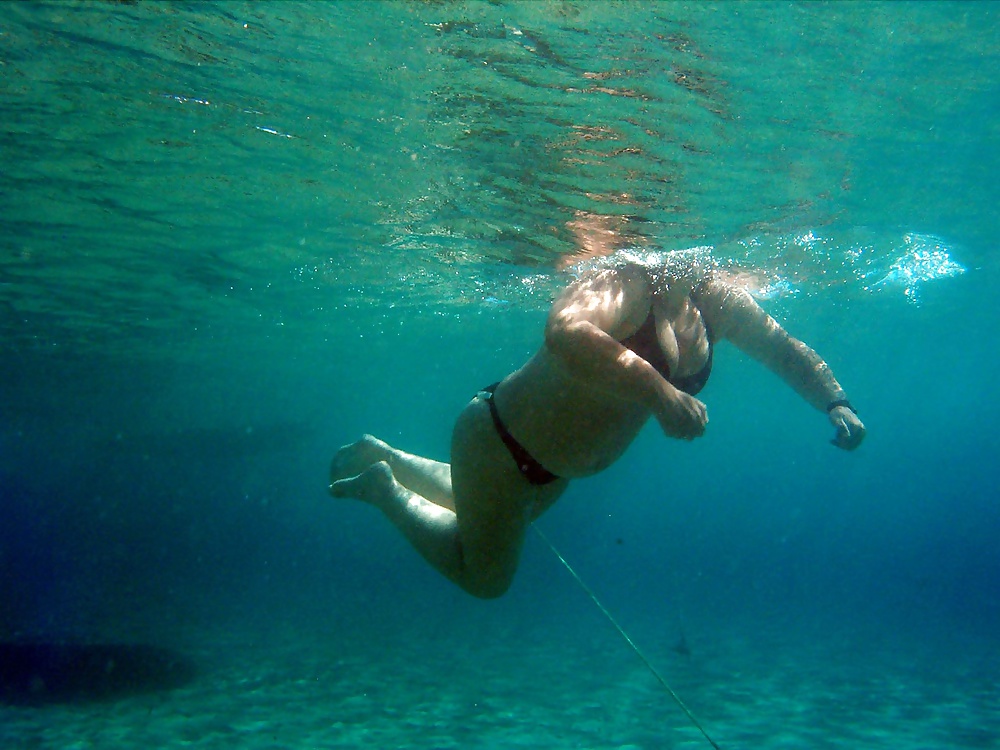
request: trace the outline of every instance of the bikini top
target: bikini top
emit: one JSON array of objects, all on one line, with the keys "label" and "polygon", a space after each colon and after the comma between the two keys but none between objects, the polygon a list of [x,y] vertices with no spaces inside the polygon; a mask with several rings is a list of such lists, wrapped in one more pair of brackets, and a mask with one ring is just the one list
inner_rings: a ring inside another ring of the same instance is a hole
[{"label": "bikini top", "polygon": [[683,377],[671,378],[670,367],[658,340],[654,315],[651,307],[647,318],[636,332],[621,342],[625,346],[644,359],[658,371],[664,378],[678,389],[692,396],[700,392],[707,382],[711,372],[713,361],[714,345],[712,333],[706,321],[702,318],[708,341],[709,350],[705,364],[700,371]]}]

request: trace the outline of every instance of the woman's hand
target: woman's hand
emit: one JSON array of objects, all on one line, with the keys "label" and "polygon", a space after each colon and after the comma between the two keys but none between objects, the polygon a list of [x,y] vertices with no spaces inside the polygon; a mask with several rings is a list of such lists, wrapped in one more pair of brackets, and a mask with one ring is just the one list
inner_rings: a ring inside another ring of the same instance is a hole
[{"label": "woman's hand", "polygon": [[835,438],[831,440],[832,444],[844,450],[854,450],[860,445],[866,433],[866,429],[861,421],[852,409],[846,406],[838,406],[830,410],[829,417],[837,432]]},{"label": "woman's hand", "polygon": [[669,437],[692,440],[703,435],[708,422],[707,407],[703,402],[674,387],[663,379],[657,404],[653,411],[664,433]]}]

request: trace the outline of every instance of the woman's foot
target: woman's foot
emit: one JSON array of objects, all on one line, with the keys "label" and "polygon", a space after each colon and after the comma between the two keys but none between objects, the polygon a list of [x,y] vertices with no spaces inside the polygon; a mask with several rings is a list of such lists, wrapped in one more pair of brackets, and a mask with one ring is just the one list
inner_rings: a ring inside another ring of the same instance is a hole
[{"label": "woman's foot", "polygon": [[330,480],[331,484],[343,479],[359,475],[367,468],[380,461],[388,461],[392,450],[389,445],[369,434],[365,434],[355,443],[343,446],[338,451],[331,462],[330,471]]},{"label": "woman's foot", "polygon": [[378,461],[356,476],[335,481],[329,487],[330,494],[335,497],[352,497],[373,504],[378,505],[386,498],[392,495],[396,483],[390,465],[385,461]]}]

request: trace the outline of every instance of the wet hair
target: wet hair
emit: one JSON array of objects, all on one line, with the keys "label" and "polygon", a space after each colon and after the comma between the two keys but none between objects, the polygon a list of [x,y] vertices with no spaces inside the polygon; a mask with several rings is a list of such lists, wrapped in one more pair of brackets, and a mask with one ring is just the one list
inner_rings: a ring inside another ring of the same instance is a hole
[{"label": "wet hair", "polygon": [[580,270],[621,269],[631,266],[642,268],[647,275],[654,289],[658,291],[665,290],[680,281],[697,286],[709,278],[719,267],[708,246],[701,246],[688,249],[671,251],[653,250],[642,248],[624,248],[610,255],[579,265]]}]

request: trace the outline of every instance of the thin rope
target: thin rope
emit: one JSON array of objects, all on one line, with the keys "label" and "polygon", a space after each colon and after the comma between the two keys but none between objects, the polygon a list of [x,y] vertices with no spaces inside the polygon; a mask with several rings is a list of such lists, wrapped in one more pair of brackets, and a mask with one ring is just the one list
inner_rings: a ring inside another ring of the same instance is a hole
[{"label": "thin rope", "polygon": [[719,746],[710,736],[696,717],[666,681],[660,673],[592,591],[542,531],[534,524],[534,529],[576,581],[636,654],[680,708],[691,722],[715,750],[722,750]]}]

